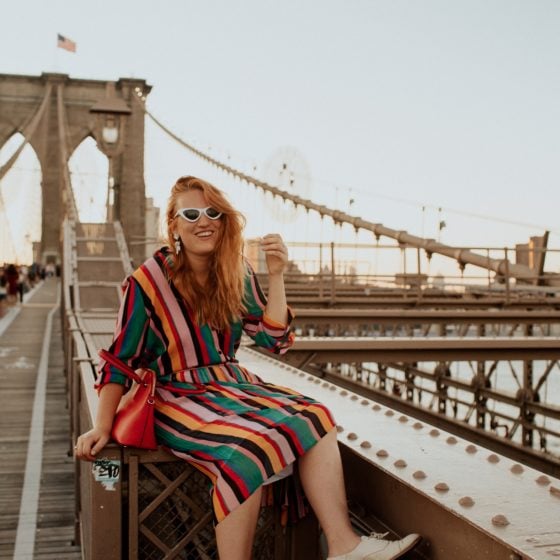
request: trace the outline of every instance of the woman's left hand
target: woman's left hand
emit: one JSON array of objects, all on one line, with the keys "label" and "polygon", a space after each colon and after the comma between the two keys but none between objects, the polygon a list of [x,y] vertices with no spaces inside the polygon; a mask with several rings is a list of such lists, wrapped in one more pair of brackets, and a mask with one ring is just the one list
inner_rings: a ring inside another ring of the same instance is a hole
[{"label": "woman's left hand", "polygon": [[261,238],[261,248],[265,254],[268,271],[269,275],[281,274],[286,270],[288,263],[288,252],[287,248],[279,234],[268,234]]}]

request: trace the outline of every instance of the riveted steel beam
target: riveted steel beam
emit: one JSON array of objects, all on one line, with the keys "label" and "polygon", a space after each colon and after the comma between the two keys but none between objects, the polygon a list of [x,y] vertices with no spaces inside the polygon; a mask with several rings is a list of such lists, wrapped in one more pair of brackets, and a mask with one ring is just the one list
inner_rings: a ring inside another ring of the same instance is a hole
[{"label": "riveted steel beam", "polygon": [[436,337],[424,338],[406,337],[392,338],[342,337],[323,337],[307,338],[303,337],[296,340],[295,344],[284,358],[289,363],[294,365],[303,361],[302,356],[308,356],[314,352],[318,355],[313,359],[317,363],[388,362],[479,360],[543,360],[560,358],[560,340],[556,337],[537,338],[533,337],[496,337],[492,338]]}]

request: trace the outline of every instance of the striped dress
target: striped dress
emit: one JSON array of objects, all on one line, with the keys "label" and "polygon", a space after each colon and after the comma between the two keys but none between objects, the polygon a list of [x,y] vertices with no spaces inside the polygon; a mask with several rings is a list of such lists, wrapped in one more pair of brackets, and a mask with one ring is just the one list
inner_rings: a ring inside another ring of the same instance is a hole
[{"label": "striped dress", "polygon": [[[245,303],[248,310],[225,332],[197,322],[195,314],[168,279],[172,260],[169,249],[163,248],[124,281],[124,295],[110,352],[133,368],[148,367],[157,373],[155,428],[158,443],[197,468],[211,480],[215,521],[219,522],[260,487],[290,466],[335,426],[332,416],[323,405],[290,389],[268,383],[239,364],[234,356],[244,331],[258,345],[278,354],[284,353],[294,342],[289,327],[293,315],[289,312],[288,326],[279,324],[264,315],[266,300],[250,267],[245,278]],[[96,387],[109,383],[129,384],[130,380],[113,366],[101,360]]]}]

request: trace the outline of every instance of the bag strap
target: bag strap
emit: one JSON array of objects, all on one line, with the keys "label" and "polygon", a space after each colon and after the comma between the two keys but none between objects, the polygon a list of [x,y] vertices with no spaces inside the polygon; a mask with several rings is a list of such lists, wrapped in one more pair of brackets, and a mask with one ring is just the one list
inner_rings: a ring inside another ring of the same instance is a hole
[{"label": "bag strap", "polygon": [[130,367],[118,358],[104,349],[99,349],[99,356],[111,365],[120,370],[124,374],[128,377],[140,384],[144,383],[143,382],[142,378]]}]

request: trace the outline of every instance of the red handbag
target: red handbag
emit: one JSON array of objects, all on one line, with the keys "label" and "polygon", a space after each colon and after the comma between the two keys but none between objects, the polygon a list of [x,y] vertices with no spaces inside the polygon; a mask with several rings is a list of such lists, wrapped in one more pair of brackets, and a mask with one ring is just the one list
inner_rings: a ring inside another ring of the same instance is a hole
[{"label": "red handbag", "polygon": [[154,398],[156,382],[156,376],[154,371],[149,369],[140,369],[135,371],[119,359],[102,348],[99,352],[99,356],[135,382],[128,392],[123,395],[116,412],[112,427],[111,435],[114,440],[121,445],[152,450],[157,449],[154,427]]}]

